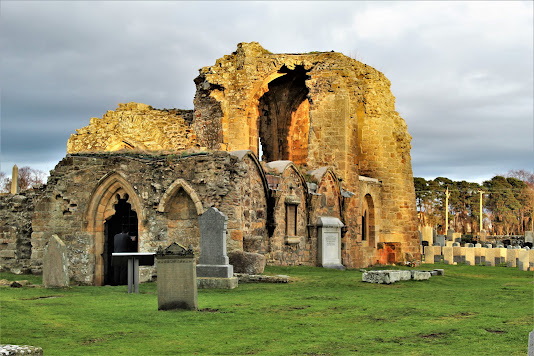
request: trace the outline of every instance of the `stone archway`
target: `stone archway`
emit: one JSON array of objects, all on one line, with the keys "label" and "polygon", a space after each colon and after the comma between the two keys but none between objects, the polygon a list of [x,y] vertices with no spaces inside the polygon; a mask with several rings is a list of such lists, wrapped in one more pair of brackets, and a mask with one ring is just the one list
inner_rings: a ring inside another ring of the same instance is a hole
[{"label": "stone archway", "polygon": [[308,139],[310,124],[309,110],[310,104],[307,96],[309,91],[305,83],[308,76],[307,71],[300,65],[291,70],[284,66],[278,72],[283,75],[268,83],[268,90],[258,100],[258,132],[264,160],[268,162],[279,160],[289,160],[297,164],[306,164],[308,152]]},{"label": "stone archway", "polygon": [[165,213],[167,224],[167,234],[168,238],[167,245],[176,242],[186,247],[192,245],[195,252],[198,255],[200,251],[200,233],[198,223],[198,218],[204,211],[201,201],[193,188],[184,179],[176,179],[167,190],[164,194],[158,207],[159,212]]},{"label": "stone archway", "polygon": [[130,209],[135,212],[137,219],[137,228],[138,244],[142,241],[144,229],[144,216],[142,206],[138,197],[133,188],[123,176],[118,173],[114,172],[103,177],[97,186],[92,192],[89,204],[85,214],[86,220],[86,224],[85,231],[91,235],[93,243],[89,252],[94,258],[94,276],[93,283],[98,286],[103,285],[107,281],[106,274],[107,256],[110,252],[107,247],[106,222],[111,219],[116,213],[115,207],[121,200],[130,205]]}]

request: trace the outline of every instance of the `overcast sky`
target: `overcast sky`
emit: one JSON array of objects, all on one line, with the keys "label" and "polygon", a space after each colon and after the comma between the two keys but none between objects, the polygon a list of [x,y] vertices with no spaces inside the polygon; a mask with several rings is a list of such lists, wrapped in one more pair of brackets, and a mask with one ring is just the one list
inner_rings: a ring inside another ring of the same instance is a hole
[{"label": "overcast sky", "polygon": [[412,163],[414,175],[429,178],[444,176],[456,180],[481,181],[514,169],[534,171],[533,56],[533,1],[485,1],[463,2],[459,1],[311,2],[266,2],[108,1],[2,1],[0,2],[1,170],[10,175],[12,165],[29,166],[48,172],[65,156],[67,139],[76,129],[88,125],[90,117],[99,117],[122,102],[141,102],[157,108],[175,108],[192,109],[195,89],[193,81],[201,67],[213,65],[216,59],[235,51],[238,43],[256,41],[273,53],[295,53],[333,50],[353,57],[383,72],[391,81],[397,110],[407,123],[412,139]]}]

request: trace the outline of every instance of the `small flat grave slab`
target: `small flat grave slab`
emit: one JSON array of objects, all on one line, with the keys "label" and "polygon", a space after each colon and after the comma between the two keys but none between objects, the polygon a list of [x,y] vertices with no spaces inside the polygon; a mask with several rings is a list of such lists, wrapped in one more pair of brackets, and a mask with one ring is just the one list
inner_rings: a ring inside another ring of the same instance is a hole
[{"label": "small flat grave slab", "polygon": [[438,270],[431,271],[407,270],[379,270],[375,271],[367,271],[363,273],[362,278],[363,282],[383,284],[389,284],[394,283],[398,281],[405,280],[428,280],[434,274],[431,272],[435,272],[437,276],[439,274]]}]

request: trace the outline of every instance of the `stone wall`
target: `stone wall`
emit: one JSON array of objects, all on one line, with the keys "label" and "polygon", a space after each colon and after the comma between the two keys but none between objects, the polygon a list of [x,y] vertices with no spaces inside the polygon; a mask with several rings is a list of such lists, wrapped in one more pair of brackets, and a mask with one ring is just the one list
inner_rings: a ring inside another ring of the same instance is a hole
[{"label": "stone wall", "polygon": [[[197,92],[194,100],[195,110],[193,125],[197,131],[199,142],[225,150],[239,150],[248,149],[258,154],[261,146],[265,160],[293,160],[311,170],[329,165],[342,182],[342,189],[356,193],[360,190],[360,175],[380,179],[383,191],[381,210],[376,219],[380,221],[378,234],[382,242],[400,243],[407,254],[418,255],[418,243],[415,198],[410,155],[410,138],[404,121],[395,110],[395,99],[390,90],[390,82],[382,73],[367,65],[336,52],[326,52],[303,54],[272,54],[255,42],[239,44],[236,52],[218,59],[214,65],[202,68],[196,80]],[[355,194],[347,204],[345,240],[350,245],[356,246],[361,237],[359,222],[350,219],[360,219],[363,202],[359,194]],[[350,247],[350,266],[363,266],[374,262],[377,256]],[[203,135],[203,129],[221,127],[220,134]]]},{"label": "stone wall", "polygon": [[[193,155],[188,157],[108,154],[70,154],[60,162],[51,173],[48,184],[40,202],[36,205],[31,239],[32,245],[32,270],[37,273],[41,271],[44,244],[52,234],[56,234],[67,244],[71,269],[71,278],[80,283],[101,285],[105,283],[105,260],[101,255],[106,253],[106,224],[115,214],[115,204],[121,199],[126,199],[137,217],[138,248],[140,252],[153,252],[160,246],[165,247],[175,241],[185,245],[192,244],[195,250],[199,250],[196,217],[209,207],[214,206],[228,216],[228,250],[242,249],[242,241],[235,241],[234,236],[251,230],[251,226],[244,226],[241,193],[243,181],[259,181],[247,175],[259,175],[257,170],[249,170],[251,165],[226,151]],[[265,190],[248,191],[250,199],[257,202],[265,199]],[[267,215],[265,203],[255,203],[254,214]],[[143,268],[142,280],[150,279],[154,269]],[[263,238],[261,226],[255,233]]]},{"label": "stone wall", "polygon": [[152,151],[165,150],[176,150],[180,151],[197,147],[196,136],[190,126],[192,119],[193,110],[163,109],[155,109],[148,105],[139,103],[120,104],[116,110],[105,113],[102,118],[91,118],[89,125],[78,130],[69,139],[67,145],[67,153],[114,151],[126,149],[148,150]]},{"label": "stone wall", "polygon": [[271,202],[273,211],[272,220],[273,229],[270,238],[270,249],[266,259],[269,264],[286,265],[315,265],[317,260],[317,238],[311,238],[308,232],[308,189],[306,181],[296,166],[291,161],[275,161],[266,164],[267,174],[271,176]]},{"label": "stone wall", "polygon": [[17,274],[30,272],[32,218],[35,202],[38,198],[42,188],[43,187],[24,191],[19,194],[14,195],[8,194],[0,196],[0,270],[8,270]]}]

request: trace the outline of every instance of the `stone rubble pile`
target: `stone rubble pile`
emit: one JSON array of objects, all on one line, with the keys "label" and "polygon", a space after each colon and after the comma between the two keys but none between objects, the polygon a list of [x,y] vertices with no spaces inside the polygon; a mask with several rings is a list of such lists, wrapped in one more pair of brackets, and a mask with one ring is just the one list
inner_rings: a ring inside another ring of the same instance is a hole
[{"label": "stone rubble pile", "polygon": [[363,273],[362,278],[362,282],[385,284],[389,284],[394,283],[398,281],[413,280],[428,280],[431,276],[436,275],[443,275],[443,269],[436,269],[432,271],[406,270],[385,270],[367,271]]}]

